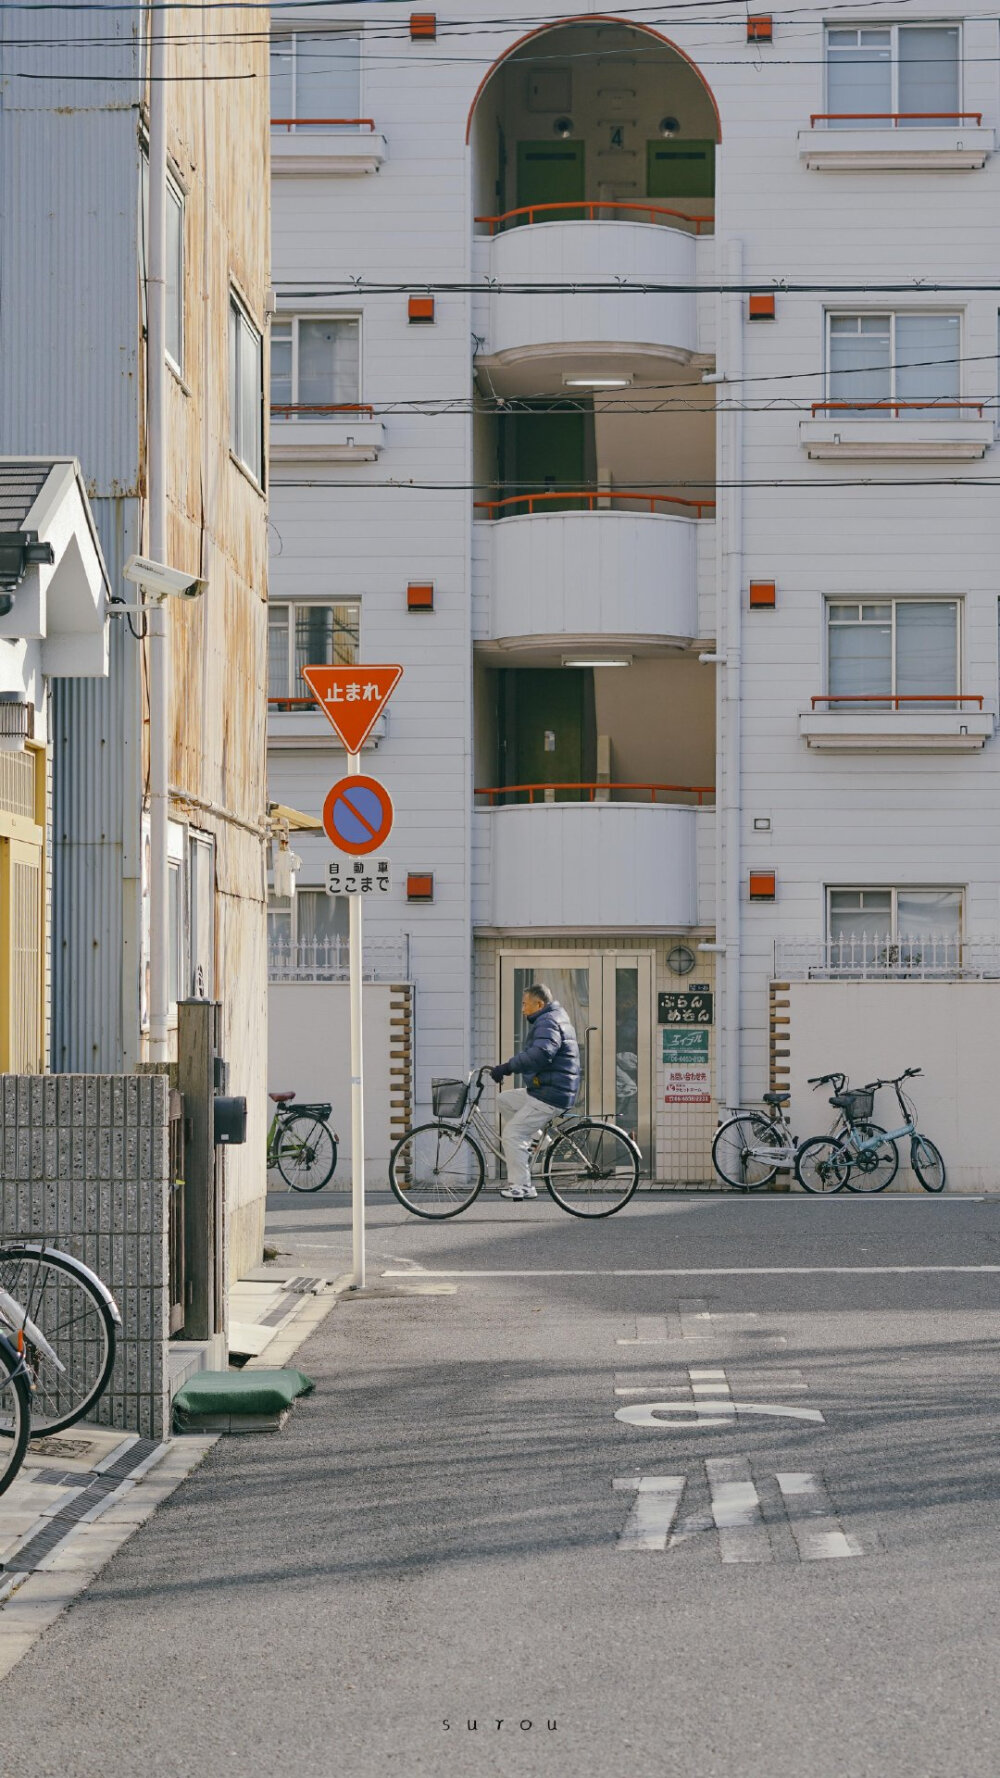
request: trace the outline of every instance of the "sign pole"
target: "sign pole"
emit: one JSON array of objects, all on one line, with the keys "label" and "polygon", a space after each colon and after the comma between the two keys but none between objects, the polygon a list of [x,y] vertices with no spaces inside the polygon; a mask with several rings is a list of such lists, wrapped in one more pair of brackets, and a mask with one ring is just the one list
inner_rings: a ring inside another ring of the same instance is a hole
[{"label": "sign pole", "polygon": [[[352,1191],[352,1229],[353,1289],[364,1289],[366,1281],[365,1246],[365,1169],[364,1136],[362,981],[363,971],[362,926],[362,900],[355,894],[349,901],[349,958],[350,992]],[[348,776],[361,774],[360,752],[347,755]]]}]

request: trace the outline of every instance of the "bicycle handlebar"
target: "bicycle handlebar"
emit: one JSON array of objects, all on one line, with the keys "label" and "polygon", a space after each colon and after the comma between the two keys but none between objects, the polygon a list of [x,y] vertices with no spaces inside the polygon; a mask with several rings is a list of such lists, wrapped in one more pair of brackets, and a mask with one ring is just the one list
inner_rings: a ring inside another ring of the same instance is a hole
[{"label": "bicycle handlebar", "polygon": [[846,1084],[848,1076],[840,1072],[836,1072],[820,1077],[810,1077],[808,1083],[815,1088],[828,1084],[834,1084],[836,1092],[840,1092]]}]

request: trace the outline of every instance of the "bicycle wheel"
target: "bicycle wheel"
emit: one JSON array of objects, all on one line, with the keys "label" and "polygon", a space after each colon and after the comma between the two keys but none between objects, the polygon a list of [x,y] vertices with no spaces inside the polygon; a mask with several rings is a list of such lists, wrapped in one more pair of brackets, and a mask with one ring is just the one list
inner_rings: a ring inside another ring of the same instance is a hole
[{"label": "bicycle wheel", "polygon": [[899,1155],[896,1143],[887,1137],[883,1128],[866,1121],[853,1126],[862,1143],[878,1137],[883,1139],[878,1148],[857,1153],[848,1150],[849,1170],[846,1185],[848,1190],[857,1193],[876,1193],[882,1191],[895,1178],[899,1163]]},{"label": "bicycle wheel", "polygon": [[14,1480],[23,1462],[30,1434],[31,1394],[23,1363],[14,1347],[6,1338],[0,1337],[0,1495],[6,1490]]},{"label": "bicycle wheel", "polygon": [[640,1155],[630,1138],[614,1125],[584,1119],[559,1132],[546,1151],[544,1163],[544,1180],[550,1195],[561,1208],[578,1217],[600,1218],[612,1215],[628,1202],[638,1186]]},{"label": "bicycle wheel", "polygon": [[63,1367],[62,1371],[25,1333],[24,1357],[32,1387],[31,1436],[40,1437],[62,1432],[84,1417],[95,1406],[110,1381],[116,1354],[118,1325],[109,1304],[86,1270],[73,1257],[32,1245],[0,1248],[0,1287],[11,1295],[46,1339]]},{"label": "bicycle wheel", "polygon": [[810,1139],[801,1145],[796,1154],[795,1165],[796,1177],[805,1191],[815,1194],[827,1194],[840,1191],[846,1182],[850,1168],[850,1162],[837,1141],[830,1137],[823,1136]]},{"label": "bicycle wheel", "polygon": [[934,1143],[924,1136],[918,1134],[911,1138],[911,1166],[923,1188],[930,1193],[939,1193],[944,1189],[946,1182],[946,1173],[945,1164],[939,1150]]},{"label": "bicycle wheel", "polygon": [[762,1150],[775,1149],[780,1157],[782,1145],[769,1119],[757,1112],[740,1112],[722,1124],[716,1133],[712,1147],[712,1163],[720,1178],[735,1189],[747,1191],[761,1189],[776,1177],[778,1161]]},{"label": "bicycle wheel", "polygon": [[458,1127],[432,1122],[414,1128],[401,1138],[392,1151],[389,1164],[389,1183],[396,1198],[410,1212],[425,1219],[440,1220],[456,1216],[469,1207],[481,1190],[485,1176],[484,1155],[474,1139]]},{"label": "bicycle wheel", "polygon": [[279,1172],[289,1186],[299,1192],[312,1192],[321,1189],[332,1176],[337,1161],[337,1144],[330,1129],[321,1119],[306,1113],[293,1115],[284,1122],[276,1140],[276,1159]]}]

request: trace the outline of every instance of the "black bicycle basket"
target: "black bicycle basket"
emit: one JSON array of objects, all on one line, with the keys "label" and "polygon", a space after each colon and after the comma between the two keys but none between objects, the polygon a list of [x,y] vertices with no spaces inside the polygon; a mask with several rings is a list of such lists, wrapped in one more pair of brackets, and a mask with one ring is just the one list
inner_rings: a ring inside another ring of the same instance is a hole
[{"label": "black bicycle basket", "polygon": [[850,1122],[869,1120],[873,1112],[875,1089],[867,1088],[838,1093],[831,1098],[831,1104],[842,1110]]},{"label": "black bicycle basket", "polygon": [[332,1109],[331,1103],[295,1103],[285,1107],[287,1113],[292,1117],[306,1115],[324,1121],[330,1117]]},{"label": "black bicycle basket", "polygon": [[461,1117],[465,1109],[469,1092],[469,1082],[464,1080],[444,1079],[432,1079],[432,1101],[435,1118],[456,1119]]}]

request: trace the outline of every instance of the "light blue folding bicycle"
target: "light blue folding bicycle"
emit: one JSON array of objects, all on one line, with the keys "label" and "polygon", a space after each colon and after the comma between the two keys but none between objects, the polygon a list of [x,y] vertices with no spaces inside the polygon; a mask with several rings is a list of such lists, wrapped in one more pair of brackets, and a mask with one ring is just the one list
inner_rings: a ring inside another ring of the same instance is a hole
[{"label": "light blue folding bicycle", "polygon": [[899,1141],[910,1139],[910,1165],[921,1186],[930,1193],[940,1193],[946,1185],[946,1166],[936,1145],[917,1130],[915,1108],[902,1091],[901,1082],[922,1073],[921,1068],[908,1068],[898,1077],[875,1080],[861,1090],[867,1101],[858,1114],[870,1114],[875,1092],[883,1086],[893,1086],[904,1122],[899,1128],[885,1132],[862,1123],[852,1124],[840,1135],[814,1137],[800,1146],[795,1159],[796,1177],[806,1191],[822,1194],[833,1193],[845,1188],[856,1193],[881,1191],[895,1178],[899,1163]]}]

